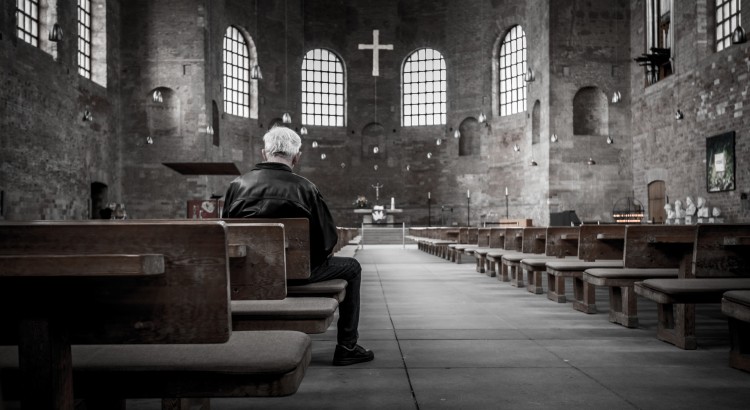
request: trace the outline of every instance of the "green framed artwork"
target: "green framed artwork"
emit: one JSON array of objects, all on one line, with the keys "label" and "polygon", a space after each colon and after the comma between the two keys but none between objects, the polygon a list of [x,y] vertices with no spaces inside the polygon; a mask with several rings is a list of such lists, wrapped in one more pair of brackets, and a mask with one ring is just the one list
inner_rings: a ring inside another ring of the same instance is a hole
[{"label": "green framed artwork", "polygon": [[706,138],[706,180],[708,192],[715,192],[730,191],[735,189],[735,132],[733,131]]}]

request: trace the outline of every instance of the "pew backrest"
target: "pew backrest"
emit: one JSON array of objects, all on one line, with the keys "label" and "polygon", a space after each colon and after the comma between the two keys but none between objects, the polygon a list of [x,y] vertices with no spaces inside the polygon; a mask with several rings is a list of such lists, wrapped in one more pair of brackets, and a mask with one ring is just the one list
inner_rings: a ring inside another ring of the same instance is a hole
[{"label": "pew backrest", "polygon": [[626,225],[595,225],[580,225],[578,249],[578,257],[584,261],[607,260],[622,260],[624,256],[625,237]]},{"label": "pew backrest", "polygon": [[[220,343],[228,340],[231,330],[231,320],[229,300],[229,279],[226,226],[223,222],[209,221],[160,224],[132,221],[107,221],[100,222],[7,222],[0,224],[0,298],[0,324],[3,328],[0,344],[18,344],[18,335],[14,323],[37,312],[53,312],[65,321],[72,344],[155,343]],[[147,255],[161,255],[163,262],[163,274],[112,277],[105,272],[89,277],[59,277],[40,275],[30,271],[28,275],[6,276],[2,272],[13,272],[12,265],[21,259],[54,257],[74,260],[89,257],[95,261],[103,255]]]},{"label": "pew backrest", "polygon": [[490,228],[489,239],[489,248],[504,248],[505,236],[506,228]]},{"label": "pew backrest", "polygon": [[695,247],[693,254],[694,276],[703,278],[722,277],[750,277],[750,224],[714,224],[710,225],[698,225]]},{"label": "pew backrest", "polygon": [[311,266],[310,251],[310,239],[309,220],[305,218],[232,218],[230,219],[221,219],[229,224],[240,223],[279,223],[284,225],[284,230],[286,241],[286,271],[287,279],[309,279]]},{"label": "pew backrest", "polygon": [[506,228],[505,233],[504,249],[513,251],[522,252],[523,236],[523,228],[517,227],[513,228]]},{"label": "pew backrest", "polygon": [[685,250],[694,246],[696,231],[696,226],[692,225],[627,225],[625,234],[624,257],[624,268],[677,268],[685,258]]},{"label": "pew backrest", "polygon": [[546,229],[545,254],[548,256],[553,256],[559,258],[563,258],[569,256],[576,256],[578,253],[578,246],[580,230],[579,227],[555,227],[551,226]]},{"label": "pew backrest", "polygon": [[522,238],[521,251],[524,253],[543,254],[545,252],[546,232],[547,228],[541,227],[526,227],[522,229]]}]

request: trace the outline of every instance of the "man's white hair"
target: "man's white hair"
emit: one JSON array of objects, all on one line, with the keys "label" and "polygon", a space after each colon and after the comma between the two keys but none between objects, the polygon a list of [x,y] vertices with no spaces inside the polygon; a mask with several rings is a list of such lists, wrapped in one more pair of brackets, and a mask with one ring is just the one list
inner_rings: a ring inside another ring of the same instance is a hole
[{"label": "man's white hair", "polygon": [[265,134],[263,138],[264,142],[264,149],[268,157],[280,157],[290,159],[294,157],[299,151],[301,144],[301,138],[295,131],[289,128],[281,126],[275,126]]}]

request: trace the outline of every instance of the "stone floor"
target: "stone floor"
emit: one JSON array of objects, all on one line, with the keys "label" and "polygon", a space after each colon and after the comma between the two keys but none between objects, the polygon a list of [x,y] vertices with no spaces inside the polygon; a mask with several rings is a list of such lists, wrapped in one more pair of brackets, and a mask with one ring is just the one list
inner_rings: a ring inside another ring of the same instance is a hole
[{"label": "stone floor", "polygon": [[[639,300],[641,328],[630,330],[607,321],[607,293],[597,293],[599,313],[588,315],[573,310],[570,303],[559,304],[475,272],[473,262],[457,265],[417,250],[415,246],[369,245],[355,254],[363,266],[362,307],[359,341],[377,354],[373,362],[340,368],[330,365],[335,343],[335,325],[323,335],[313,335],[313,360],[297,393],[289,397],[265,399],[212,399],[212,410],[238,409],[511,409],[745,409],[750,408],[750,374],[728,367],[728,336],[726,322],[717,306],[699,306],[697,322],[699,350],[685,351],[655,339],[656,313],[654,305],[645,299]],[[129,400],[128,409],[160,409],[158,400]]]}]

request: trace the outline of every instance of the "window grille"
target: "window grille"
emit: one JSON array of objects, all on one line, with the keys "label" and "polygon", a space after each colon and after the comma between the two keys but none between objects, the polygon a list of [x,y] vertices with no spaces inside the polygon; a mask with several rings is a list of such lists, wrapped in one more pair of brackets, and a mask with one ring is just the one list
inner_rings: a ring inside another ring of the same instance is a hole
[{"label": "window grille", "polygon": [[441,53],[433,49],[424,48],[416,51],[407,57],[403,67],[402,90],[402,122],[404,126],[446,125],[447,101],[447,73],[445,61]]},{"label": "window grille", "polygon": [[340,58],[331,51],[323,49],[315,49],[307,52],[302,63],[301,83],[302,100],[302,121],[303,125],[324,126],[345,126],[345,77],[344,68]]}]

